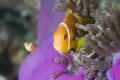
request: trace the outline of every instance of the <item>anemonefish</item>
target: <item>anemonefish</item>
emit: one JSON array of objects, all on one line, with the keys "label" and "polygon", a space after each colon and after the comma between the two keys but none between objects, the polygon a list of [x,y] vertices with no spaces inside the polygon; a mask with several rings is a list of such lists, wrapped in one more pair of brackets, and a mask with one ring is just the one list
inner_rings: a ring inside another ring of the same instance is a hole
[{"label": "anemonefish", "polygon": [[80,38],[76,39],[77,31],[77,27],[75,25],[78,21],[77,20],[72,13],[69,13],[60,24],[57,30],[55,32],[54,30],[54,35],[53,36],[54,40],[53,45],[56,50],[60,53],[64,52],[62,53],[68,53],[71,49],[78,50],[83,46],[84,42],[82,39],[83,38]]},{"label": "anemonefish", "polygon": [[26,42],[24,43],[25,49],[29,52],[31,52],[35,50],[37,46],[37,44],[32,42]]}]

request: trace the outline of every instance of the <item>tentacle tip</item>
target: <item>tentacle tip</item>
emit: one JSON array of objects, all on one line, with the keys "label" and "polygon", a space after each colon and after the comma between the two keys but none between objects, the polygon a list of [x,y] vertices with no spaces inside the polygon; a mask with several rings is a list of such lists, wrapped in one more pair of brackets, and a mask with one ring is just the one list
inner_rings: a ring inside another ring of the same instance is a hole
[{"label": "tentacle tip", "polygon": [[66,53],[62,52],[59,54],[63,55]]},{"label": "tentacle tip", "polygon": [[56,8],[51,9],[54,11],[55,11]]},{"label": "tentacle tip", "polygon": [[52,76],[51,74],[50,79],[54,79],[53,74]]},{"label": "tentacle tip", "polygon": [[55,58],[54,61],[54,62],[58,62]]}]

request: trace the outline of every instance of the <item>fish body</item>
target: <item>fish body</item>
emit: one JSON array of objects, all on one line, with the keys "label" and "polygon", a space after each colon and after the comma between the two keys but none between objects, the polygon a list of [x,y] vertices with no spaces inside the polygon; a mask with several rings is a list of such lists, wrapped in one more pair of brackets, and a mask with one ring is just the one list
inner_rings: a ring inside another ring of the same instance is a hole
[{"label": "fish body", "polygon": [[78,38],[76,41],[77,29],[78,28],[74,25],[78,22],[77,20],[72,13],[69,13],[60,24],[57,30],[55,32],[54,30],[54,35],[53,36],[54,40],[53,45],[56,50],[60,53],[63,53],[61,52],[66,53],[67,53],[72,49],[77,50],[78,48],[78,42],[80,42]]},{"label": "fish body", "polygon": [[24,45],[27,51],[30,52],[34,51],[36,48],[37,46],[38,45],[32,42],[25,42]]}]

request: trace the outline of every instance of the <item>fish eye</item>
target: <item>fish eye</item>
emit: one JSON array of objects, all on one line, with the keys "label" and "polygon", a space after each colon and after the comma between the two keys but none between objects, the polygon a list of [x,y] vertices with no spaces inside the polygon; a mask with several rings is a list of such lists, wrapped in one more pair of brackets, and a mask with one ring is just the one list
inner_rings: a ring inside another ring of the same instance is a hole
[{"label": "fish eye", "polygon": [[64,41],[67,37],[67,34],[65,34],[64,39]]}]

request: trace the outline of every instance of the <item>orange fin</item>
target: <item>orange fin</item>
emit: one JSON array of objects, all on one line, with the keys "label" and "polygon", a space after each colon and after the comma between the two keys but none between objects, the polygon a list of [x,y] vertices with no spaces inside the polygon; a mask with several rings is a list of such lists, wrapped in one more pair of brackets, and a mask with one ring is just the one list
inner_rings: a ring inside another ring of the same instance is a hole
[{"label": "orange fin", "polygon": [[53,25],[52,26],[54,33],[55,31]]}]

